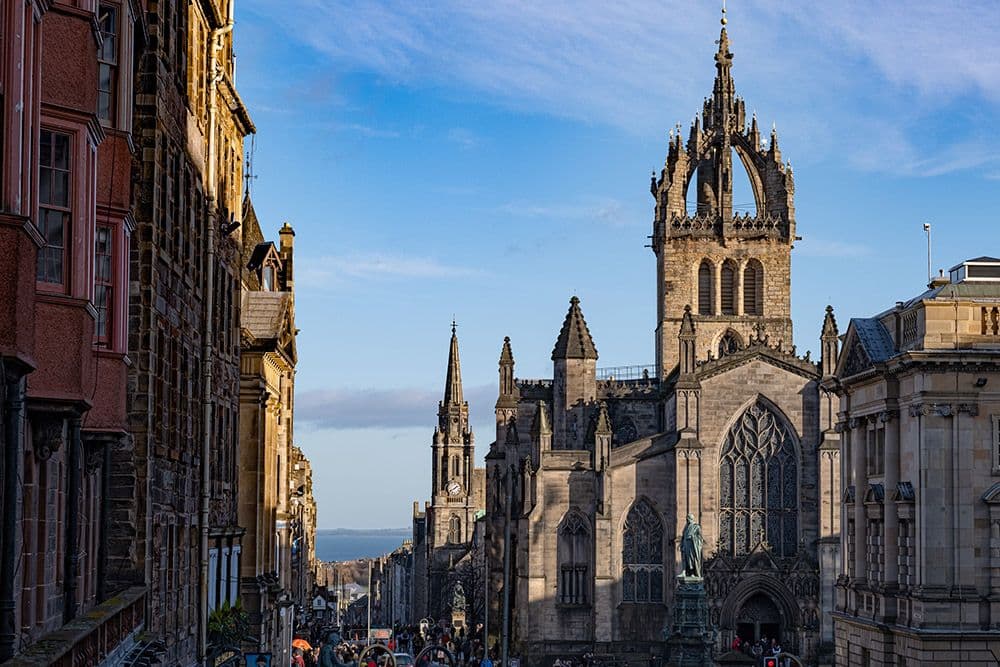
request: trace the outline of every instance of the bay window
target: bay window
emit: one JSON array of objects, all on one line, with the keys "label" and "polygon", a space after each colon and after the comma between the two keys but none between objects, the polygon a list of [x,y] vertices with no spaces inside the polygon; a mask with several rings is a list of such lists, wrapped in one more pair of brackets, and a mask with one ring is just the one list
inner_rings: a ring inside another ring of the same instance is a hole
[{"label": "bay window", "polygon": [[67,134],[43,128],[40,133],[39,180],[39,201],[38,228],[45,241],[45,246],[39,250],[37,265],[37,280],[45,283],[64,284],[66,276],[67,251],[66,244],[72,212],[71,205],[71,137]]}]

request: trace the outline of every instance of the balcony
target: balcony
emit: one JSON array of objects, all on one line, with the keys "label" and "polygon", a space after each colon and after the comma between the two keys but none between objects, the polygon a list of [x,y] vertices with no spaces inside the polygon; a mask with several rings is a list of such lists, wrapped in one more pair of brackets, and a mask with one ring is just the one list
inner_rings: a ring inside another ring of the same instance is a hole
[{"label": "balcony", "polygon": [[52,665],[59,667],[75,667],[83,665],[117,664],[136,646],[136,638],[145,626],[145,607],[147,588],[137,585],[114,596],[56,630],[41,638],[5,664],[25,667],[29,666]]}]

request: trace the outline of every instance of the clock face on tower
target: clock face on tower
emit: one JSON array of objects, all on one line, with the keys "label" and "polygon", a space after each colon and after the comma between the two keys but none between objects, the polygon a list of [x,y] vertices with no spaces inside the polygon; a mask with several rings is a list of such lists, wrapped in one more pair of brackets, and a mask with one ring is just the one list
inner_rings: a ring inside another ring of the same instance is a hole
[{"label": "clock face on tower", "polygon": [[452,480],[447,484],[446,489],[447,493],[452,496],[456,496],[460,494],[462,490],[462,486],[458,481]]}]

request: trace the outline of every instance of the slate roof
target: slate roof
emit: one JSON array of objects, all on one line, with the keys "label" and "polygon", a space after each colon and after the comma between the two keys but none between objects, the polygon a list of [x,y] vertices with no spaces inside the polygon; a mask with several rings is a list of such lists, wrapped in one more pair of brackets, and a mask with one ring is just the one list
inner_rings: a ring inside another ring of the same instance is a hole
[{"label": "slate roof", "polygon": [[853,318],[851,322],[855,329],[858,338],[871,362],[876,363],[887,360],[895,354],[895,347],[889,333],[877,318]]},{"label": "slate roof", "polygon": [[592,338],[579,305],[579,299],[574,295],[570,301],[570,306],[560,332],[551,356],[552,360],[573,358],[584,359],[598,359],[598,354]]},{"label": "slate roof", "polygon": [[241,314],[242,326],[254,337],[260,339],[277,339],[280,335],[285,313],[288,307],[289,292],[247,291],[242,294]]}]

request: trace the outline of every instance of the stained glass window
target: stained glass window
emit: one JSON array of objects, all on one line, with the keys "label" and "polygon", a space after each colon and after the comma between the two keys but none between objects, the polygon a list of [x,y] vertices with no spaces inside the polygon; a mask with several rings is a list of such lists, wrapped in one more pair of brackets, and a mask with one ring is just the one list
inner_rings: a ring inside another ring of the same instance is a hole
[{"label": "stained glass window", "polygon": [[719,550],[734,557],[746,554],[765,541],[774,553],[779,557],[794,556],[798,542],[797,492],[798,464],[793,437],[783,420],[761,401],[757,401],[745,411],[730,429],[723,446],[720,464],[720,513]]},{"label": "stained glass window", "polygon": [[630,602],[643,602],[658,603],[662,601],[663,581],[663,525],[655,509],[645,499],[641,499],[629,510],[623,532],[623,600]]}]

